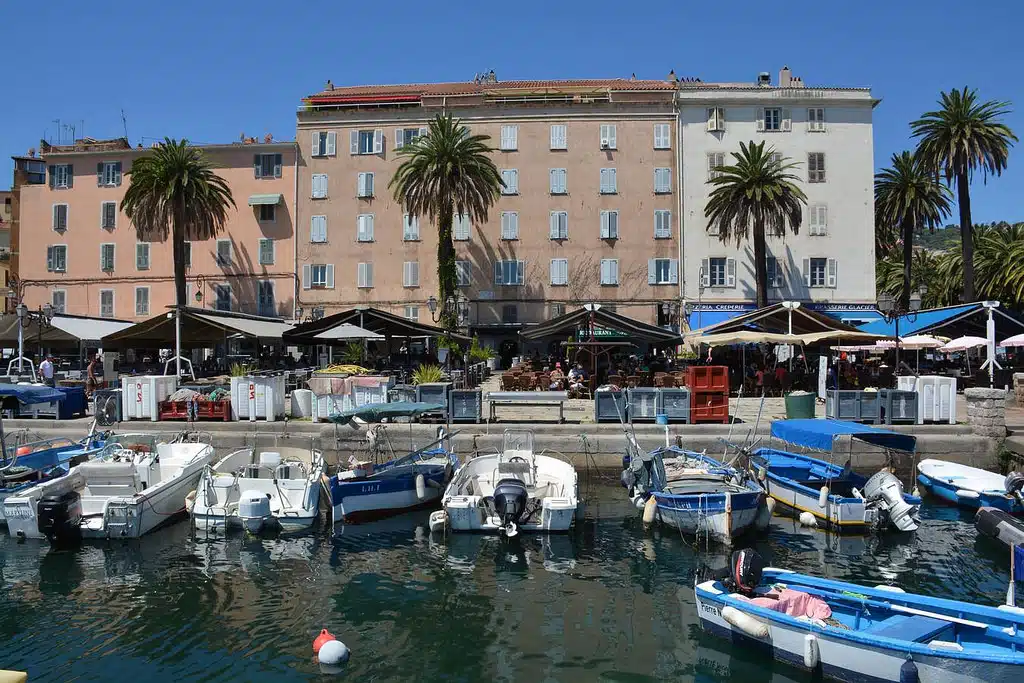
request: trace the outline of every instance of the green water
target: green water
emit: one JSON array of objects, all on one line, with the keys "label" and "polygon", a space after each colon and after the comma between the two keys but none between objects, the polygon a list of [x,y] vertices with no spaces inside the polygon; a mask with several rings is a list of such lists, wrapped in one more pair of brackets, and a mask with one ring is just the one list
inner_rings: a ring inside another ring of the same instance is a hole
[{"label": "green water", "polygon": [[[69,552],[53,552],[43,543],[0,540],[0,667],[30,671],[30,681],[141,681],[148,683],[195,681],[328,681],[311,658],[311,641],[324,625],[352,648],[352,660],[340,678],[348,681],[487,682],[803,681],[801,672],[752,656],[699,632],[691,589],[694,567],[702,560],[724,565],[723,552],[700,553],[671,531],[645,532],[618,486],[590,486],[587,519],[570,536],[526,537],[519,546],[504,546],[497,538],[474,536],[429,537],[426,513],[290,538],[209,540],[193,537],[183,522],[137,542],[91,545]],[[976,537],[970,515],[950,508],[925,506],[923,528],[905,539],[840,537],[804,530],[779,517],[756,546],[772,565],[867,583],[894,583],[922,593],[996,603],[1004,599],[1009,565],[1003,547]]]}]

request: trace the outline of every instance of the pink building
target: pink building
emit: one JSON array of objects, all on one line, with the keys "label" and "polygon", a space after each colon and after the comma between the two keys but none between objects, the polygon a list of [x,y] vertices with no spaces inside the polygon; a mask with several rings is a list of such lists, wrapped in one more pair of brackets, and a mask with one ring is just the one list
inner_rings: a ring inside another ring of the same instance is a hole
[{"label": "pink building", "polygon": [[[33,310],[47,302],[69,314],[139,320],[150,318],[174,303],[173,265],[170,240],[158,241],[140,236],[119,207],[129,185],[132,162],[150,150],[132,147],[123,139],[104,141],[86,139],[64,146],[41,145],[40,156],[46,165],[47,183],[21,187],[19,265],[23,302]],[[295,301],[295,259],[294,200],[297,154],[293,142],[258,143],[253,139],[243,143],[201,146],[203,152],[230,187],[237,208],[230,210],[226,229],[216,240],[190,243],[191,262],[187,272],[189,305],[263,315],[291,317]]]}]

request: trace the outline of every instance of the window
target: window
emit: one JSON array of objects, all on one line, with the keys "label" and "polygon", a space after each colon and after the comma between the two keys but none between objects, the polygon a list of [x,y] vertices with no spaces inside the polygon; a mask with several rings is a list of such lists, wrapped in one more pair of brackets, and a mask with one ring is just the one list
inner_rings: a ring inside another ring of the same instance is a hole
[{"label": "window", "polygon": [[191,268],[192,264],[192,245],[191,241],[185,241],[183,247],[184,245],[184,264],[186,269]]},{"label": "window", "polygon": [[121,186],[122,177],[122,167],[121,162],[99,162],[97,165],[97,182],[98,186],[111,187]]},{"label": "window", "polygon": [[704,272],[703,281],[703,286],[714,287],[736,287],[736,263],[734,258],[716,257],[702,260],[702,268]]},{"label": "window", "polygon": [[410,288],[419,287],[419,265],[418,261],[408,261],[403,263],[403,287]]},{"label": "window", "polygon": [[514,125],[504,125],[501,127],[500,140],[500,150],[505,151],[513,151],[517,150],[518,134],[518,126]]},{"label": "window", "polygon": [[648,280],[649,284],[678,284],[678,260],[666,258],[657,258],[648,260]]},{"label": "window", "polygon": [[466,241],[470,239],[470,220],[468,214],[456,214],[453,218],[453,239],[457,241]]},{"label": "window", "polygon": [[501,240],[517,240],[519,237],[518,212],[501,212]]},{"label": "window", "polygon": [[783,275],[781,265],[776,257],[770,256],[766,256],[767,287],[772,288],[779,288],[783,287]]},{"label": "window", "polygon": [[231,311],[232,307],[231,303],[232,289],[230,285],[226,284],[214,284],[215,296],[215,309],[219,311]]},{"label": "window", "polygon": [[827,228],[828,216],[827,205],[823,204],[812,204],[809,208],[809,234],[812,236],[823,236],[827,235]]},{"label": "window", "polygon": [[807,111],[807,130],[810,132],[825,132],[825,112],[824,108],[809,108]]},{"label": "window", "polygon": [[723,132],[725,129],[725,109],[722,107],[709,107],[707,110],[707,115],[706,130],[709,132]]},{"label": "window", "polygon": [[456,268],[457,286],[469,286],[471,283],[471,275],[472,273],[471,262],[460,260],[455,262]]},{"label": "window", "polygon": [[74,176],[72,164],[58,164],[49,166],[50,172],[50,180],[49,184],[52,189],[65,189],[73,187],[73,178]]},{"label": "window", "polygon": [[419,241],[420,237],[420,231],[418,219],[417,215],[406,213],[403,218],[403,241]]},{"label": "window", "polygon": [[655,168],[654,173],[654,192],[657,194],[665,194],[671,192],[671,168]]},{"label": "window", "polygon": [[113,272],[115,268],[115,245],[111,243],[104,243],[100,245],[101,249],[101,270],[104,272]]},{"label": "window", "polygon": [[600,194],[615,194],[617,191],[616,172],[616,168],[604,168],[600,170]]},{"label": "window", "polygon": [[560,317],[566,314],[566,307],[564,303],[552,303],[550,306],[550,318],[552,319]]},{"label": "window", "polygon": [[336,132],[332,131],[312,131],[312,157],[336,156]]},{"label": "window", "polygon": [[708,174],[708,179],[709,181],[721,176],[722,171],[718,170],[725,165],[725,153],[721,152],[713,152],[707,154]]},{"label": "window", "polygon": [[268,238],[259,238],[259,265],[273,265],[275,262],[275,240]]},{"label": "window", "polygon": [[282,175],[282,154],[255,154],[253,163],[254,167],[254,177],[258,179],[265,178],[280,178]]},{"label": "window", "polygon": [[414,142],[420,137],[426,136],[427,132],[427,128],[400,128],[396,129],[395,144],[395,148],[399,149]]},{"label": "window", "polygon": [[230,267],[232,264],[232,245],[231,240],[225,240],[223,239],[216,242],[216,261],[218,266],[222,268]]},{"label": "window", "polygon": [[373,264],[364,262],[357,264],[357,287],[362,288],[373,288]]},{"label": "window", "polygon": [[607,286],[616,286],[619,284],[618,263],[618,259],[602,259],[600,262],[600,284]]},{"label": "window", "polygon": [[136,269],[140,271],[150,270],[150,244],[146,242],[140,242],[136,244]]},{"label": "window", "polygon": [[764,108],[763,125],[763,131],[777,131],[781,130],[782,109],[777,108]]},{"label": "window", "polygon": [[100,312],[99,310],[100,317],[109,318],[113,318],[115,310],[114,301],[114,290],[100,290],[99,294]]},{"label": "window", "polygon": [[56,314],[61,314],[65,313],[66,307],[66,290],[60,289],[55,289],[51,291],[51,304]]},{"label": "window", "polygon": [[671,132],[670,124],[654,124],[654,149],[671,149]]},{"label": "window", "polygon": [[654,235],[656,239],[667,239],[672,237],[671,216],[671,211],[667,210],[654,210]]},{"label": "window", "polygon": [[549,235],[551,240],[562,240],[567,239],[567,217],[568,215],[566,211],[552,211],[550,214],[550,228]]},{"label": "window", "polygon": [[523,285],[525,273],[525,262],[521,260],[502,260],[495,262],[494,275],[494,281],[495,285],[514,286]]},{"label": "window", "polygon": [[374,214],[360,214],[357,219],[357,241],[362,242],[372,242],[374,239]]},{"label": "window", "polygon": [[319,289],[334,289],[334,264],[313,264],[313,265],[303,265],[303,288],[306,289],[314,288]]},{"label": "window", "polygon": [[324,215],[315,215],[311,217],[310,239],[311,243],[327,243],[327,217]]},{"label": "window", "polygon": [[374,196],[374,174],[370,172],[357,173],[357,197],[362,198],[369,198]]},{"label": "window", "polygon": [[837,261],[834,259],[822,258],[805,258],[803,261],[805,285],[812,288],[835,288],[837,285]]},{"label": "window", "polygon": [[769,157],[769,162],[774,165],[778,165],[782,163],[783,155],[779,152],[772,152],[768,155]]},{"label": "window", "polygon": [[383,129],[375,129],[373,130],[354,130],[350,132],[350,154],[354,155],[383,154]]},{"label": "window", "polygon": [[605,210],[600,212],[600,239],[618,239],[618,211],[614,210]]},{"label": "window", "polygon": [[602,124],[600,127],[600,145],[601,149],[607,149],[616,150],[616,126],[613,124]]},{"label": "window", "polygon": [[111,202],[101,202],[101,218],[100,223],[102,229],[113,230],[116,226],[117,206],[116,202],[109,201]]},{"label": "window", "polygon": [[563,286],[568,284],[568,272],[567,259],[563,258],[559,258],[550,260],[550,284],[553,286]]},{"label": "window", "polygon": [[813,152],[808,154],[808,182],[813,183],[823,183],[826,179],[825,154],[821,152]]},{"label": "window", "polygon": [[550,150],[567,150],[567,126],[564,124],[553,124],[550,128]]},{"label": "window", "polygon": [[150,313],[150,292],[149,287],[140,286],[135,288],[135,314],[137,317],[142,316],[148,316]]},{"label": "window", "polygon": [[261,204],[259,207],[259,222],[276,222],[276,205],[270,204]]},{"label": "window", "polygon": [[52,229],[60,234],[67,230],[68,224],[68,218],[69,208],[68,204],[54,204],[52,211]]},{"label": "window", "polygon": [[514,195],[518,194],[518,171],[515,169],[503,169],[501,172],[501,176],[503,184],[501,194],[506,195]]},{"label": "window", "polygon": [[415,305],[406,305],[404,308],[404,317],[409,320],[418,321],[419,317],[419,307]]},{"label": "window", "polygon": [[550,193],[559,195],[567,193],[566,185],[567,175],[566,169],[562,168],[550,169]]},{"label": "window", "polygon": [[514,304],[504,304],[502,307],[502,323],[509,324],[518,324],[518,307]]},{"label": "window", "polygon": [[328,197],[328,174],[313,174],[312,177],[311,196],[315,199],[320,199]]},{"label": "window", "polygon": [[277,315],[274,288],[273,282],[266,280],[258,280],[257,299],[257,311],[258,315],[271,317]]}]

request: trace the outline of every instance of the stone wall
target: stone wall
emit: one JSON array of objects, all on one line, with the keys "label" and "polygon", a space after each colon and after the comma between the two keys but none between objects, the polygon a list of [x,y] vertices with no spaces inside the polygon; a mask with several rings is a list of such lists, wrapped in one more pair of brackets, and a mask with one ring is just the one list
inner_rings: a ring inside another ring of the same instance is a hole
[{"label": "stone wall", "polygon": [[1013,383],[1016,402],[1018,406],[1024,407],[1024,373],[1013,373]]},{"label": "stone wall", "polygon": [[967,401],[967,411],[968,421],[974,434],[991,438],[1002,439],[1006,437],[1006,391],[1002,389],[976,388],[970,388],[965,390],[964,394]]}]

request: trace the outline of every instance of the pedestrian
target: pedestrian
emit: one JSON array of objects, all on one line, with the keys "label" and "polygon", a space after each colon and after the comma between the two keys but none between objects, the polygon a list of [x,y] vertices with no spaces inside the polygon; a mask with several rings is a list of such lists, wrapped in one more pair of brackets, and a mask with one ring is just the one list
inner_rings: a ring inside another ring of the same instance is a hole
[{"label": "pedestrian", "polygon": [[40,365],[39,370],[44,384],[51,387],[55,387],[54,370],[53,359],[52,355],[48,354]]},{"label": "pedestrian", "polygon": [[96,389],[98,384],[96,374],[98,355],[96,353],[90,357],[90,360],[87,366],[86,391],[87,398],[90,398]]}]

